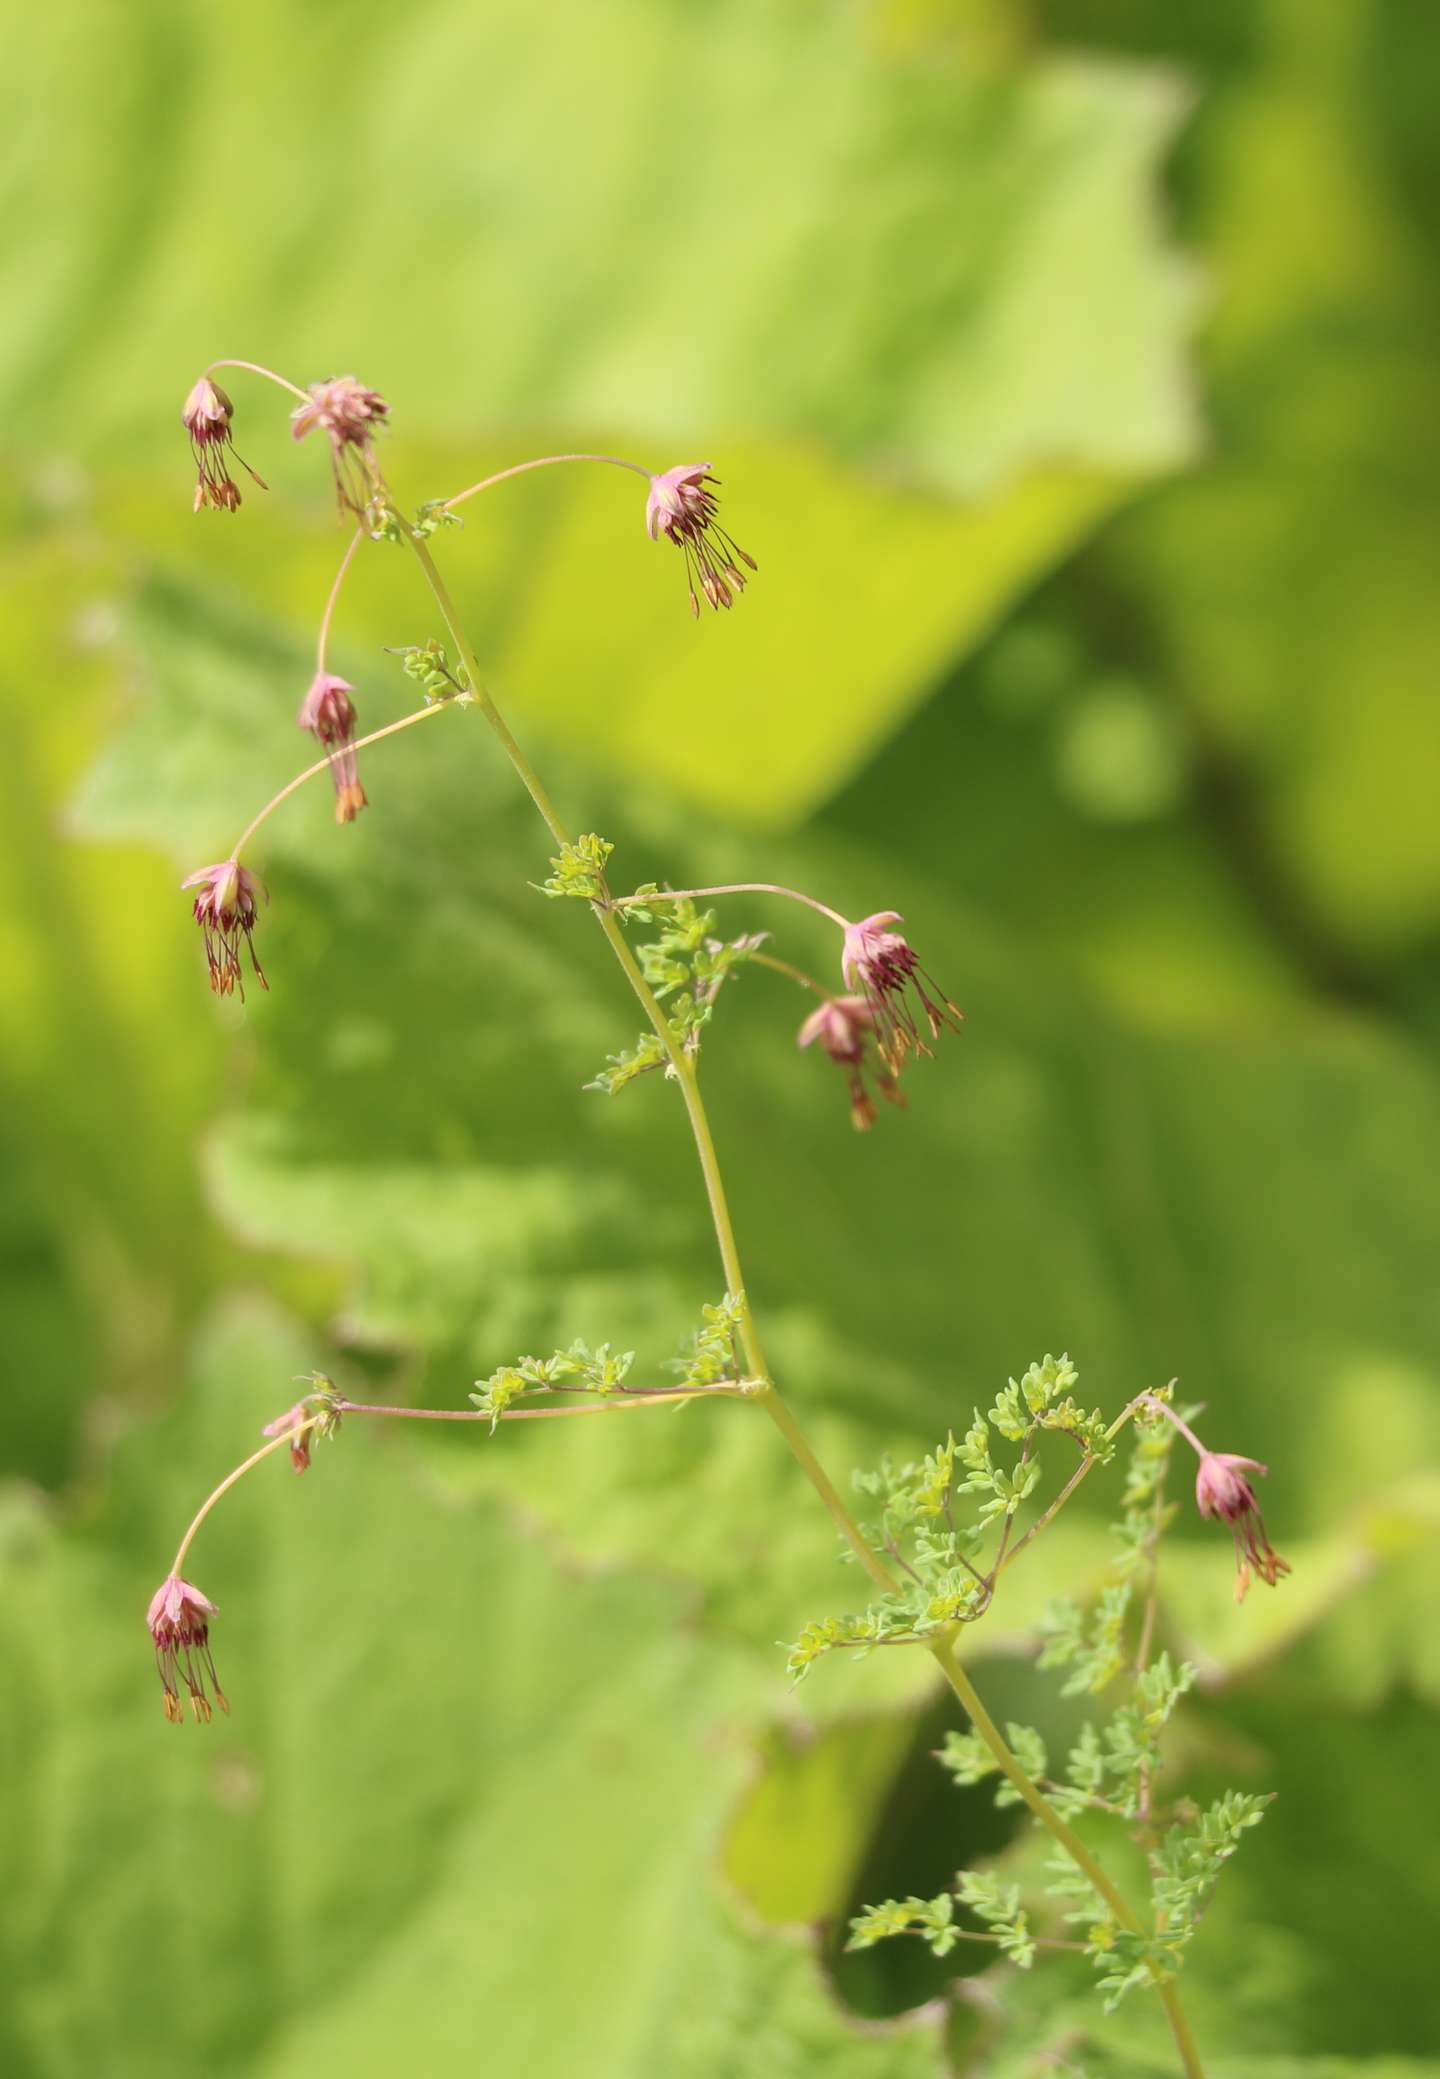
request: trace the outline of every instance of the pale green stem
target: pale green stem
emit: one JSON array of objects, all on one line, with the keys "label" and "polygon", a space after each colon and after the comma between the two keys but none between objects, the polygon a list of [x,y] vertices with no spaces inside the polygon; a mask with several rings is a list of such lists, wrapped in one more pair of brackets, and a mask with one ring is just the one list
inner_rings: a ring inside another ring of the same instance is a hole
[{"label": "pale green stem", "polygon": [[646,906],[689,899],[707,899],[712,896],[747,893],[777,895],[801,904],[823,915],[843,931],[849,929],[850,921],[832,907],[805,893],[781,884],[755,883],[737,883],[682,890],[665,890],[652,893],[639,893],[612,898],[613,907],[620,909],[632,906]]},{"label": "pale green stem", "polygon": [[1202,1458],[1210,1455],[1201,1441],[1185,1421],[1166,1403],[1155,1396],[1147,1394],[1140,1397],[1143,1403],[1164,1416]]},{"label": "pale green stem", "polygon": [[482,1409],[434,1409],[382,1404],[360,1404],[344,1399],[333,1404],[335,1413],[427,1420],[491,1423],[495,1420],[548,1419],[669,1405],[709,1397],[733,1397],[745,1391],[739,1383],[686,1388],[618,1390],[614,1397],[583,1404],[541,1408],[529,1407],[503,1410],[497,1417]]},{"label": "pale green stem", "polygon": [[436,502],[441,507],[448,510],[499,483],[523,473],[563,463],[591,462],[605,464],[636,473],[648,481],[651,474],[640,465],[621,458],[593,453],[575,452],[536,458],[506,468],[473,484],[457,494]]},{"label": "pale green stem", "polygon": [[216,369],[229,368],[238,369],[257,374],[289,392],[307,405],[310,401],[308,393],[267,367],[247,360],[227,358],[211,362],[206,372],[208,376]]},{"label": "pale green stem", "polygon": [[[1024,1802],[1082,1872],[1117,1919],[1130,1933],[1143,1934],[1141,1923],[1117,1888],[1074,1830],[1064,1821],[1012,1754],[963,1668],[953,1659],[950,1640],[937,1640],[930,1648],[983,1743]],[[1174,1985],[1165,1982],[1156,1985],[1187,2079],[1204,2079],[1203,2069]]]},{"label": "pale green stem", "polygon": [[[1079,1466],[1061,1491],[1024,1535],[1000,1557],[994,1570],[997,1575],[1014,1562],[1020,1552],[1043,1532],[1053,1521],[1096,1465],[1101,1462],[1097,1456],[1087,1450]],[[1106,1441],[1111,1443],[1148,1397],[1141,1395],[1132,1401],[1106,1432]]]},{"label": "pale green stem", "polygon": [[[295,777],[268,802],[245,829],[228,856],[237,861],[241,852],[273,812],[302,786],[320,774],[331,771],[332,761],[328,757],[315,763]],[[351,749],[357,751],[395,734],[434,714],[442,713],[451,702],[441,702],[415,711],[395,722],[356,740]]]},{"label": "pale green stem", "polygon": [[793,964],[778,957],[754,950],[749,957],[752,962],[784,976],[808,991],[833,1001],[833,993],[813,977]]},{"label": "pale green stem", "polygon": [[[665,1051],[685,1102],[706,1189],[728,1290],[735,1295],[745,1290],[738,1249],[714,1145],[694,1066],[676,1040],[609,907],[592,906],[621,966]],[[1082,1871],[1125,1928],[1140,1933],[1140,1922],[1089,1850],[1049,1802],[1010,1751],[967,1676],[952,1657],[949,1637],[930,1642],[930,1651],[994,1759],[1035,1816]],[[898,1586],[891,1571],[871,1546],[815,1454],[765,1366],[748,1300],[739,1329],[749,1369],[766,1387],[762,1401],[791,1452],[812,1483],[835,1526],[876,1584],[889,1592]],[[552,801],[481,683],[480,667],[424,539],[407,533],[470,679],[471,690],[555,841],[562,847],[570,841]],[[1203,2079],[1203,2072],[1172,1986],[1157,1986],[1188,2079]],[[760,888],[762,884],[734,884],[737,891]],[[1127,1410],[1113,1427],[1117,1432],[1132,1410]]]},{"label": "pale green stem", "polygon": [[317,675],[325,672],[328,641],[338,601],[355,554],[365,536],[364,524],[357,526],[345,550],[328,595],[317,636],[316,665]]},{"label": "pale green stem", "polygon": [[300,1422],[270,1440],[233,1470],[209,1495],[192,1520],[181,1541],[170,1571],[172,1575],[179,1575],[189,1550],[200,1528],[219,1500],[256,1465],[312,1427],[321,1419],[318,1415]]}]

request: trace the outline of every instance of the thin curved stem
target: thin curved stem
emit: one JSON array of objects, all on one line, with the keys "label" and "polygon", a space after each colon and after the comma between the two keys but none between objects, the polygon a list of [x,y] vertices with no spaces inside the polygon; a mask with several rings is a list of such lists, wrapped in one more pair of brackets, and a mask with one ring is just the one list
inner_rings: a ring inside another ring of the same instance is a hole
[{"label": "thin curved stem", "polygon": [[491,1423],[495,1420],[550,1419],[566,1416],[612,1412],[627,1408],[638,1409],[706,1397],[718,1388],[691,1388],[685,1389],[653,1389],[627,1396],[618,1392],[614,1398],[578,1405],[559,1407],[506,1409],[496,1416],[485,1410],[432,1409],[380,1404],[362,1404],[343,1399],[333,1404],[335,1413],[426,1420]]},{"label": "thin curved stem", "polygon": [[611,906],[618,910],[633,906],[647,907],[664,902],[732,894],[749,893],[778,895],[804,905],[824,916],[844,930],[849,930],[850,921],[832,907],[800,891],[779,884],[757,883],[737,883],[681,890],[667,890],[647,894],[641,893],[611,898]]},{"label": "thin curved stem", "polygon": [[651,473],[640,465],[621,458],[593,453],[575,452],[540,457],[510,466],[475,483],[453,496],[436,502],[444,510],[449,510],[498,483],[527,472],[563,463],[591,462],[605,464],[633,472],[649,480]]},{"label": "thin curved stem", "polygon": [[419,561],[468,677],[472,696],[497,737],[556,843],[563,846],[569,842],[567,831],[546,789],[522,752],[486,688],[476,655],[465,633],[445,583],[424,540],[408,529],[405,536]]},{"label": "thin curved stem", "polygon": [[217,369],[228,368],[239,369],[259,375],[289,392],[303,403],[310,403],[308,393],[264,365],[241,359],[227,358],[211,362],[206,372],[208,376]]},{"label": "thin curved stem", "polygon": [[359,524],[347,545],[331,586],[318,630],[316,653],[316,675],[325,672],[328,641],[334,616],[340,595],[355,555],[365,535],[365,527]]},{"label": "thin curved stem", "polygon": [[[267,803],[246,828],[232,849],[230,857],[234,861],[272,813],[302,786],[320,774],[332,771],[332,761],[328,757],[315,763],[296,776]],[[351,749],[357,751],[395,734],[432,715],[441,713],[453,703],[446,701],[421,708],[395,722],[356,740]]]},{"label": "thin curved stem", "polygon": [[1208,1456],[1206,1448],[1188,1424],[1165,1402],[1158,1397],[1147,1393],[1139,1397],[1142,1403],[1165,1417],[1201,1457]]},{"label": "thin curved stem", "polygon": [[834,994],[813,977],[793,964],[778,957],[755,950],[748,957],[753,964],[760,965],[789,979],[808,991],[829,999]]},{"label": "thin curved stem", "polygon": [[[614,914],[624,900],[592,903],[593,911],[664,1050],[686,1106],[728,1289],[734,1295],[745,1291],[739,1253],[713,1138],[693,1062],[675,1039]],[[1038,1788],[1009,1749],[945,1638],[931,1641],[928,1649],[1000,1768],[1038,1820],[1078,1866],[1124,1927],[1140,1933],[1140,1922],[1094,1856]],[[897,1588],[896,1578],[849,1511],[765,1365],[748,1299],[739,1328],[747,1365],[765,1389],[760,1398],[798,1464],[806,1474],[836,1528],[877,1586],[889,1592]],[[482,685],[478,662],[424,539],[407,532],[468,674],[473,693],[552,836],[562,847],[570,840],[552,800]],[[1205,2079],[1173,1986],[1158,1985],[1187,2079]],[[792,896],[846,927],[847,919],[815,900],[774,884],[734,884],[723,888],[675,891],[675,896],[739,892],[766,892]],[[1133,1412],[1134,1403],[1111,1428],[1114,1435]],[[631,897],[632,902],[651,903],[655,897]]]},{"label": "thin curved stem", "polygon": [[189,1550],[201,1526],[220,1499],[255,1466],[283,1446],[289,1446],[298,1437],[316,1426],[321,1418],[318,1414],[302,1421],[271,1439],[233,1470],[210,1494],[195,1515],[181,1540],[170,1571],[172,1575],[179,1575]]}]

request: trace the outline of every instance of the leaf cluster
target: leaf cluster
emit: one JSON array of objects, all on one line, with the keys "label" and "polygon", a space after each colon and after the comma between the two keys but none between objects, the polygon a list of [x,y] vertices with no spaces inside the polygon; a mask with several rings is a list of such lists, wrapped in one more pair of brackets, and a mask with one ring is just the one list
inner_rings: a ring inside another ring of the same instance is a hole
[{"label": "leaf cluster", "polygon": [[708,1387],[726,1379],[738,1379],[743,1369],[738,1344],[739,1333],[746,1316],[745,1293],[727,1293],[720,1301],[702,1306],[700,1326],[696,1329],[684,1354],[671,1362],[685,1386]]},{"label": "leaf cluster", "polygon": [[[896,1465],[886,1457],[875,1470],[854,1474],[854,1488],[872,1504],[861,1525],[875,1548],[887,1555],[898,1575],[895,1588],[854,1616],[807,1625],[790,1649],[789,1670],[798,1677],[824,1652],[839,1646],[865,1652],[876,1646],[920,1642],[952,1626],[977,1620],[988,1608],[1017,1511],[1035,1493],[1044,1472],[1039,1452],[1046,1436],[1060,1431],[1076,1439],[1083,1464],[1107,1460],[1115,1452],[1102,1414],[1083,1410],[1070,1394],[1079,1377],[1068,1357],[1047,1355],[1001,1391],[987,1419],[976,1409],[969,1429],[958,1440],[953,1432],[923,1459]],[[999,1542],[987,1573],[976,1561],[990,1528],[999,1527]],[[1019,1449],[997,1462],[992,1431]]]},{"label": "leaf cluster", "polygon": [[[754,933],[727,942],[714,936],[715,913],[698,909],[691,897],[667,899],[658,938],[636,946],[643,977],[657,999],[666,1005],[666,1021],[675,1049],[693,1058],[699,1051],[703,1029],[709,1023],[720,988],[729,976],[764,944],[767,934]],[[612,1096],[641,1074],[663,1066],[670,1072],[666,1048],[655,1033],[646,1031],[632,1048],[607,1057],[607,1066],[586,1086]],[[566,866],[565,858],[555,861],[556,873],[545,885],[545,893],[603,895],[600,871],[611,848],[605,845],[594,871],[595,889],[585,883],[582,857],[577,885],[554,885]],[[653,922],[651,909],[627,903],[623,915]],[[637,894],[657,894],[653,884],[647,884]],[[582,839],[579,846],[604,844],[602,840]]]},{"label": "leaf cluster", "polygon": [[849,1950],[862,1950],[898,1934],[919,1934],[936,1957],[944,1957],[967,1935],[974,1940],[977,1931],[965,1929],[957,1923],[957,1905],[982,1923],[981,1939],[989,1939],[1021,1969],[1028,1969],[1037,1954],[1025,1911],[1021,1908],[1019,1885],[1003,1886],[993,1872],[964,1871],[957,1875],[955,1889],[928,1900],[914,1897],[866,1908],[850,1922]]},{"label": "leaf cluster", "polygon": [[[1010,1755],[1066,1822],[1085,1814],[1138,1831],[1151,1873],[1151,1895],[1138,1931],[1122,1924],[1081,1866],[1061,1847],[1047,1859],[1039,1889],[1060,1922],[1078,1930],[1108,2012],[1135,1986],[1172,1978],[1205,1910],[1221,1869],[1270,1802],[1268,1797],[1229,1791],[1202,1813],[1184,1800],[1163,1814],[1153,1802],[1163,1736],[1196,1671],[1163,1648],[1153,1653],[1155,1573],[1160,1539],[1172,1513],[1164,1489],[1173,1433],[1168,1422],[1137,1420],[1123,1491],[1113,1575],[1089,1607],[1070,1600],[1047,1612],[1039,1668],[1064,1670],[1063,1695],[1099,1694],[1128,1668],[1131,1680],[1107,1719],[1083,1724],[1057,1780],[1051,1780],[1046,1742],[1035,1727],[1010,1722],[1003,1735]],[[983,1492],[982,1518],[1007,1514],[1033,1459],[1006,1473],[990,1456],[990,1427],[1029,1449],[1051,1412],[1072,1413],[1073,1370],[1048,1359],[1000,1395],[987,1423],[978,1414],[965,1439],[898,1475],[886,1467],[856,1483],[882,1501],[881,1526],[892,1533],[932,1507],[957,1459],[966,1473],[959,1489]],[[931,1900],[893,1900],[868,1908],[852,1924],[851,1947],[866,1947],[895,1933],[917,1933],[941,1956],[959,1939],[958,1909],[974,1912],[1015,1963],[1028,1968],[1036,1948],[1016,1885],[1002,1887],[994,1872],[958,1876],[953,1891]],[[994,1781],[997,1807],[1023,1802],[1000,1757],[979,1732],[950,1731],[937,1757],[958,1787]],[[803,1667],[832,1644],[885,1643],[897,1634],[892,1612],[874,1607],[864,1617],[810,1626],[791,1654]],[[1136,1643],[1132,1635],[1138,1588],[1145,1602]],[[1100,1417],[1084,1416],[1085,1435],[1098,1435]]]},{"label": "leaf cluster", "polygon": [[428,704],[457,698],[467,702],[473,698],[466,673],[457,665],[452,665],[444,645],[433,636],[422,645],[408,645],[398,650],[403,670],[419,687]]},{"label": "leaf cluster", "polygon": [[506,1409],[526,1395],[556,1391],[608,1395],[620,1390],[634,1360],[634,1351],[615,1352],[607,1342],[592,1349],[579,1338],[566,1349],[554,1352],[550,1358],[521,1357],[513,1364],[499,1367],[485,1380],[476,1382],[477,1390],[469,1396],[477,1409],[490,1417],[492,1435]]},{"label": "leaf cluster", "polygon": [[563,841],[559,854],[551,859],[552,872],[541,885],[540,891],[551,899],[569,897],[591,901],[603,901],[607,894],[604,871],[615,845],[596,834],[588,833],[572,841]]}]

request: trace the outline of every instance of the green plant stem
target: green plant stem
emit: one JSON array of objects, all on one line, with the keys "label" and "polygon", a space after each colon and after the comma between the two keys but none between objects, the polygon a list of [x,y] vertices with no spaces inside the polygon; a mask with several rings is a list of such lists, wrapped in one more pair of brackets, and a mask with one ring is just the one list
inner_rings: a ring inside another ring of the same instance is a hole
[{"label": "green plant stem", "polygon": [[194,1540],[204,1522],[221,1498],[255,1466],[281,1448],[290,1445],[296,1438],[315,1427],[320,1418],[313,1415],[277,1435],[260,1447],[227,1475],[202,1503],[182,1537],[170,1570],[171,1575],[179,1576]]},{"label": "green plant stem", "polygon": [[[591,905],[624,973],[666,1053],[672,1075],[681,1088],[705,1186],[728,1290],[734,1295],[745,1291],[739,1253],[713,1138],[693,1062],[677,1042],[611,910],[600,902]],[[963,1669],[954,1660],[949,1636],[930,1642],[932,1656],[1000,1768],[1038,1820],[1085,1875],[1124,1927],[1139,1934],[1141,1923],[1086,1846],[1044,1796],[1009,1749]],[[876,1585],[889,1592],[897,1588],[895,1576],[866,1539],[766,1368],[748,1299],[739,1326],[748,1370],[767,1389],[759,1396],[791,1452],[810,1481],[835,1526]],[[469,678],[471,691],[558,846],[571,841],[550,797],[483,686],[479,665],[425,540],[407,532]],[[1172,1985],[1157,1985],[1187,2079],[1205,2079],[1196,2050]],[[1117,1432],[1131,1410],[1113,1426]]]}]

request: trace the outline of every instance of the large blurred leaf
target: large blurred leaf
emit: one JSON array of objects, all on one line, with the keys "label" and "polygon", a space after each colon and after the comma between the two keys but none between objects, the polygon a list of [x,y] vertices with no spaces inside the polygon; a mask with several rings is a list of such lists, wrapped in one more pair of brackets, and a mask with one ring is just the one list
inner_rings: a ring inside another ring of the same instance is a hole
[{"label": "large blurred leaf", "polygon": [[[0,833],[6,889],[0,915],[0,1330],[7,1384],[0,1465],[57,1482],[75,1461],[85,1399],[97,1427],[109,1398],[145,1398],[162,1389],[193,1306],[207,1248],[190,1141],[214,1094],[214,1057],[189,993],[173,1004],[180,973],[172,931],[156,920],[172,879],[151,855],[131,847],[81,849],[56,843],[64,794],[93,753],[109,672],[101,638],[113,619],[113,559],[83,535],[43,536],[0,559]],[[37,598],[54,611],[37,618]]]},{"label": "large blurred leaf", "polygon": [[[353,358],[432,433],[497,416],[551,426],[610,423],[693,444],[701,429],[801,437],[907,464],[932,482],[972,491],[1053,460],[1146,472],[1186,453],[1193,423],[1175,352],[1189,289],[1160,239],[1149,183],[1179,106],[1173,82],[1153,71],[1050,57],[1011,63],[957,35],[906,48],[864,11],[720,0],[701,16],[658,0],[566,11],[564,35],[518,0],[476,11],[459,0],[431,0],[408,10],[401,36],[379,0],[357,0],[340,26],[273,4],[220,46],[183,5],[97,19],[71,2],[29,19],[16,61],[64,80],[90,120],[62,151],[39,121],[21,128],[5,170],[7,204],[40,165],[62,176],[15,225],[7,286],[28,291],[30,355],[12,342],[7,402],[31,405],[54,430],[82,403],[88,425],[135,425],[136,405],[218,353],[252,351],[316,375]],[[103,340],[86,325],[86,303],[124,264],[124,296],[107,306]],[[110,171],[139,149],[151,178],[120,188]],[[60,212],[72,236],[58,264],[38,265]],[[175,372],[156,381],[155,330],[161,312]]]},{"label": "large blurred leaf", "polygon": [[4,1520],[0,1567],[8,1888],[0,1928],[7,1995],[0,2026],[5,2071],[19,2079],[182,2074],[392,2073],[398,2064],[626,2079],[641,2071],[717,2079],[740,2068],[853,2079],[920,2079],[939,2070],[933,2023],[885,2034],[852,2030],[830,2004],[803,1946],[743,1933],[706,1874],[744,1760],[732,1721],[757,1691],[725,1642],[695,1632],[676,1589],[622,1574],[576,1576],[491,1507],[458,1509],[434,1490],[402,1439],[351,1422],[300,1483],[280,1457],[257,1472],[208,1526],[190,1569],[223,1606],[213,1641],[234,1716],[178,1734],[163,1722],[141,1618],[145,1599],[198,1492],[279,1400],[308,1346],[269,1316],[235,1308],[212,1328],[185,1416],[129,1440],[102,1520],[72,1536],[14,1509]]},{"label": "large blurred leaf", "polygon": [[1440,299],[1437,295],[1433,128],[1418,115],[1440,60],[1440,19],[1434,10],[1367,0],[1170,10],[1043,0],[1058,34],[1103,27],[1120,41],[1214,65],[1215,78],[1187,142],[1185,226],[1211,258],[1221,288],[1202,355],[1215,423],[1214,461],[1201,475],[1167,490],[1109,538],[1092,571],[1085,611],[1102,627],[1112,663],[1153,674],[1184,707],[1231,827],[1247,837],[1245,864],[1275,914],[1321,973],[1364,978],[1429,944],[1440,916],[1440,838],[1432,809],[1440,774],[1432,691],[1440,662],[1440,611],[1429,575],[1440,445]]}]

